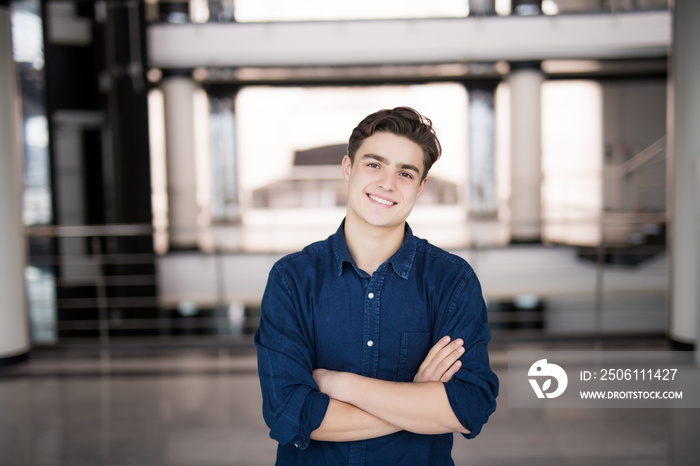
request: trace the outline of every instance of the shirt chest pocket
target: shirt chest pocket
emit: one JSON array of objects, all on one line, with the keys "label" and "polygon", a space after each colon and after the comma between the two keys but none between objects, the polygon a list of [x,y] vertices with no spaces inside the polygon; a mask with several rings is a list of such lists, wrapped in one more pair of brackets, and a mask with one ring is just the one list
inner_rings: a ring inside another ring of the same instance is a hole
[{"label": "shirt chest pocket", "polygon": [[419,333],[408,332],[401,334],[401,339],[397,377],[397,381],[402,382],[408,382],[412,381],[420,366],[426,357],[431,345],[431,335],[429,332]]}]

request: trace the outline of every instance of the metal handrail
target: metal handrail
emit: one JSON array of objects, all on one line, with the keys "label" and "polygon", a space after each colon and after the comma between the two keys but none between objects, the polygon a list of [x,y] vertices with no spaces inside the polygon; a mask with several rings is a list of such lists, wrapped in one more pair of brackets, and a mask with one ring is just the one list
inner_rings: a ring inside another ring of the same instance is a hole
[{"label": "metal handrail", "polygon": [[[637,154],[613,169],[612,173],[618,178],[622,178],[624,176],[637,170],[647,163],[655,159],[656,158],[665,159],[667,146],[666,136],[662,137]],[[656,157],[660,154],[663,154],[663,157]]]},{"label": "metal handrail", "polygon": [[153,234],[155,228],[150,224],[107,224],[103,225],[40,225],[26,226],[25,231],[26,235],[33,237],[84,237],[105,236],[145,236]]}]

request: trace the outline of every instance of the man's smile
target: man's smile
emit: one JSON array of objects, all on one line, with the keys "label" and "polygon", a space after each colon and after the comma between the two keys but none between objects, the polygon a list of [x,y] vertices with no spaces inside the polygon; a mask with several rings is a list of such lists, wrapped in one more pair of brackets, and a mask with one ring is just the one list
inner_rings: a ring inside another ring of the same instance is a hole
[{"label": "man's smile", "polygon": [[390,206],[396,205],[397,203],[380,197],[372,194],[367,194],[368,197],[373,201],[379,203],[383,205]]}]

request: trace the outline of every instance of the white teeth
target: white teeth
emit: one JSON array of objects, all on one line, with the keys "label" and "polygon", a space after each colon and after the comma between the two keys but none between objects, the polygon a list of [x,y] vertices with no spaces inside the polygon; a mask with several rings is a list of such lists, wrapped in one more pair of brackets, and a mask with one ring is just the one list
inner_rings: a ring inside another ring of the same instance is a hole
[{"label": "white teeth", "polygon": [[389,206],[391,206],[395,204],[395,202],[390,201],[382,199],[373,195],[368,195],[370,198],[371,199],[382,204]]}]

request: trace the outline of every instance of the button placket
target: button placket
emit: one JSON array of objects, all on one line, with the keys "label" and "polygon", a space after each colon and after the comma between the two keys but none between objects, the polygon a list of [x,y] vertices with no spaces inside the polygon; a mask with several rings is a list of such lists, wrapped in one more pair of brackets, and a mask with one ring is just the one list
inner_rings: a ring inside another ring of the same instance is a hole
[{"label": "button placket", "polygon": [[365,283],[364,310],[363,342],[364,352],[363,350],[362,375],[372,377],[376,377],[378,365],[379,349],[380,340],[379,342],[380,300],[380,295],[384,278],[386,267],[380,266]]},{"label": "button placket", "polygon": [[[371,338],[371,334],[372,332],[370,329],[370,335],[367,335],[369,338],[366,339],[366,346],[368,349],[373,347],[374,346],[374,342]],[[375,296],[374,292],[369,291],[366,295],[367,299],[371,301],[374,300]],[[376,304],[374,303],[367,303],[366,305],[371,309],[373,309]],[[370,312],[371,315],[374,312]]]}]

